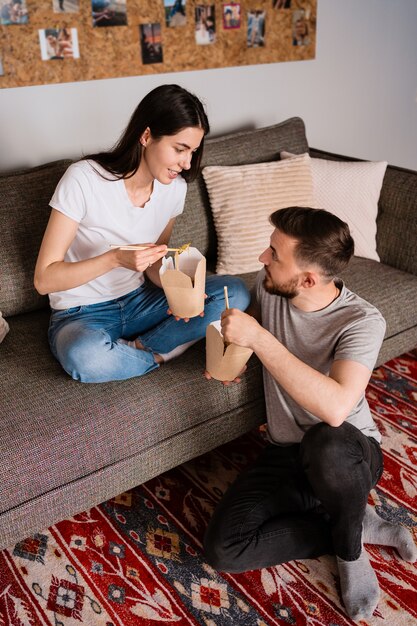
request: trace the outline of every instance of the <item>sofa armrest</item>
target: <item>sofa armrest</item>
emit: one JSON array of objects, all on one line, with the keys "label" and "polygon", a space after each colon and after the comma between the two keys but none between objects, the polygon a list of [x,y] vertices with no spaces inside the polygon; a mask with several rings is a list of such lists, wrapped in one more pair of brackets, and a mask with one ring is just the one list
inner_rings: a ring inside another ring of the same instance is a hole
[{"label": "sofa armrest", "polygon": [[[417,172],[403,168],[389,165],[386,171],[380,195],[377,222],[377,250],[382,262],[395,268],[417,275]],[[310,156],[314,158],[322,158],[330,160],[359,161],[360,159],[334,154],[311,148]]]}]

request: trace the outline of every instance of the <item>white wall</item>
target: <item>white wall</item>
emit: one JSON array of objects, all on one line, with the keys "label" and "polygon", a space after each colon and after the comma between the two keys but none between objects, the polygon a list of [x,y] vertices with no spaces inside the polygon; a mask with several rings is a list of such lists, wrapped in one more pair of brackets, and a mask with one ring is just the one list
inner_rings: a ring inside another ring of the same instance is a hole
[{"label": "white wall", "polygon": [[410,0],[318,0],[318,30],[316,60],[190,72],[0,90],[0,168],[6,168],[38,164],[61,157],[76,157],[83,153],[108,148],[115,142],[139,100],[154,87],[161,83],[176,82],[193,91],[205,101],[214,135],[250,125],[262,127],[299,114],[305,121],[310,145],[331,151],[367,159],[379,159],[417,170],[417,1]]}]

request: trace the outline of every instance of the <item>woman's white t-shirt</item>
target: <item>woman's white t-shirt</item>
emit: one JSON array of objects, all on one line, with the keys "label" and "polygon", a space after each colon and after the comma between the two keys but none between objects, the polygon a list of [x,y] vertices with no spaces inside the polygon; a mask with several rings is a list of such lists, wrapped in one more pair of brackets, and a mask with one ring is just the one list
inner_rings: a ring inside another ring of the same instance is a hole
[{"label": "woman's white t-shirt", "polygon": [[[155,180],[151,197],[144,207],[135,207],[130,200],[123,180],[106,180],[98,172],[102,172],[107,179],[112,176],[93,161],[80,161],[71,165],[60,180],[49,205],[80,224],[77,233],[66,254],[64,260],[70,262],[85,260],[99,255],[109,250],[110,244],[130,244],[156,242],[171,219],[182,213],[184,206],[187,187],[185,180],[180,176],[166,186]],[[124,295],[139,287],[144,281],[143,273],[121,268],[116,268],[81,286],[64,291],[49,294],[51,308],[60,310],[83,305],[108,301]]]}]

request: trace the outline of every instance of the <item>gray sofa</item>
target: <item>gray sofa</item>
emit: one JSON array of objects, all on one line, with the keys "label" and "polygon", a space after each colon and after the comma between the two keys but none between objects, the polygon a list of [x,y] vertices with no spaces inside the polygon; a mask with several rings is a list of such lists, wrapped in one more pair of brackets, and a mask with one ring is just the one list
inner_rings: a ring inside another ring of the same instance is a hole
[{"label": "gray sofa", "polygon": [[[261,370],[257,357],[252,357],[242,384],[225,387],[215,381],[207,382],[202,375],[205,358],[204,340],[198,343],[179,359],[142,378],[104,384],[81,384],[70,379],[50,354],[46,336],[49,316],[47,299],[36,294],[32,283],[35,260],[49,213],[48,203],[56,184],[70,161],[59,161],[35,168],[4,174],[0,178],[0,309],[10,325],[10,331],[0,346],[0,548],[5,547],[64,518],[91,507],[250,430],[265,419]],[[382,263],[355,258],[343,277],[350,288],[376,305],[387,319],[387,333],[379,358],[379,364],[417,345],[417,173],[394,167],[388,167],[381,196],[378,220],[378,249]],[[203,165],[233,165],[275,160],[281,150],[297,153],[308,151],[308,145],[302,119],[293,118],[278,125],[207,140]],[[189,186],[185,212],[177,221],[173,239],[178,244],[189,241],[207,256],[209,268],[215,266],[216,238],[204,183],[201,177]],[[312,156],[338,158],[312,149]],[[255,275],[249,275],[244,277],[251,286]]]}]

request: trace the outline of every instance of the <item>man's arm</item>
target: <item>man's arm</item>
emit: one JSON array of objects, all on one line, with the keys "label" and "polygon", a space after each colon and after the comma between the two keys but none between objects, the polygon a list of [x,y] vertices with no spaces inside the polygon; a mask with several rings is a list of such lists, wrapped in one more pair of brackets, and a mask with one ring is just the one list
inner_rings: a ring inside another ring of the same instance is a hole
[{"label": "man's arm", "polygon": [[252,349],[277,382],[300,406],[331,426],[338,426],[342,424],[365,391],[371,375],[370,370],[365,366],[352,360],[338,360],[334,362],[328,376],[321,373],[303,362],[288,351],[270,332],[265,329],[252,317],[234,308],[222,314],[222,332],[225,340]]}]

